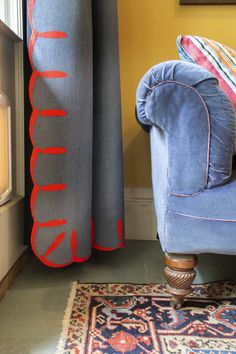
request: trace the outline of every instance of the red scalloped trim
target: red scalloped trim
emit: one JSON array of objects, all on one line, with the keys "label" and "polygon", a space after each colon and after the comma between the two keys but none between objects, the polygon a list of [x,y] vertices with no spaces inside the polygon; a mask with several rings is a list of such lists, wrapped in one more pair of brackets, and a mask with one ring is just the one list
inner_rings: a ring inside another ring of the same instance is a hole
[{"label": "red scalloped trim", "polygon": [[119,245],[116,247],[104,247],[95,243],[93,243],[92,246],[92,248],[100,251],[107,252],[114,251],[122,247]]},{"label": "red scalloped trim", "polygon": [[32,21],[33,15],[33,10],[35,3],[36,0],[29,0],[28,3],[28,7],[29,21],[31,29],[33,29],[33,25]]},{"label": "red scalloped trim", "polygon": [[63,219],[58,219],[56,220],[50,220],[45,222],[39,223],[39,227],[45,227],[43,228],[51,227],[55,227],[62,226],[67,224],[67,220]]},{"label": "red scalloped trim", "polygon": [[[40,72],[35,69],[33,62],[33,52],[35,44],[38,38],[56,39],[69,37],[67,33],[60,31],[52,31],[38,32],[33,25],[33,11],[36,0],[28,0],[28,7],[29,21],[31,29],[31,37],[30,37],[28,53],[32,69],[32,73],[29,84],[29,97],[32,108],[32,113],[30,118],[29,131],[30,137],[33,147],[30,162],[30,173],[34,186],[31,195],[30,203],[31,211],[34,222],[31,235],[31,245],[34,253],[45,265],[56,268],[59,268],[67,266],[74,262],[83,262],[88,260],[91,255],[87,257],[76,257],[77,247],[77,234],[75,230],[72,231],[71,236],[71,247],[72,255],[69,262],[62,264],[55,263],[49,260],[48,257],[63,241],[66,236],[65,232],[59,233],[47,250],[43,255],[38,254],[35,247],[37,234],[39,227],[48,228],[62,226],[68,223],[65,219],[50,220],[40,223],[36,220],[34,210],[39,191],[47,192],[62,191],[68,187],[64,184],[55,184],[40,186],[35,183],[34,174],[35,164],[39,153],[40,154],[65,154],[68,150],[64,147],[51,147],[43,148],[35,146],[33,134],[36,121],[39,117],[64,117],[68,115],[66,111],[59,109],[51,109],[39,110],[34,106],[33,99],[33,94],[36,82],[39,76],[40,77],[51,79],[67,78],[67,73],[62,71],[57,71],[51,70]],[[118,220],[118,232],[120,243],[116,248],[107,248],[97,245],[94,241],[94,236],[92,236],[92,244],[93,248],[99,249],[105,251],[110,251],[124,246],[122,231],[122,221]],[[92,223],[92,235],[94,234],[94,226]]]},{"label": "red scalloped trim", "polygon": [[[38,118],[39,117],[64,117],[68,115],[68,114],[66,111],[62,110],[51,109],[47,110],[39,110],[34,108],[32,111],[31,118],[30,116],[29,132],[30,138],[32,145],[35,145],[34,140],[34,129],[36,122],[36,121]],[[34,89],[34,85],[35,83],[36,82],[32,83]],[[31,99],[32,101],[32,96]]]},{"label": "red scalloped trim", "polygon": [[118,232],[120,243],[120,248],[124,248],[125,246],[124,238],[123,233],[123,223],[122,219],[119,219],[118,222]]},{"label": "red scalloped trim", "polygon": [[125,246],[123,236],[123,232],[122,221],[120,218],[118,221],[117,229],[120,242],[118,246],[114,247],[105,247],[100,245],[95,242],[95,226],[93,218],[91,221],[91,230],[92,248],[93,248],[97,250],[104,251],[112,251],[116,250],[120,248],[124,248]]},{"label": "red scalloped trim", "polygon": [[51,184],[43,186],[42,187],[41,185],[40,190],[45,191],[59,191],[64,190],[68,187],[67,186],[66,184]]},{"label": "red scalloped trim", "polygon": [[34,128],[38,115],[39,110],[33,109],[30,119],[29,128],[29,134],[32,145],[34,145],[34,137],[33,139]]},{"label": "red scalloped trim", "polygon": [[65,154],[67,152],[67,148],[61,147],[49,147],[45,148],[37,148],[38,153],[45,154],[53,154],[51,155]]},{"label": "red scalloped trim", "polygon": [[54,38],[52,39],[67,38],[68,36],[68,34],[64,32],[60,31],[49,31],[45,32],[35,32],[37,33],[37,37],[46,38]]},{"label": "red scalloped trim", "polygon": [[33,136],[35,123],[38,117],[51,116],[67,116],[67,112],[63,110],[59,109],[38,110],[34,105],[33,100],[33,93],[38,77],[43,77],[53,79],[63,78],[67,77],[67,73],[60,71],[47,71],[39,72],[34,68],[33,61],[33,50],[38,37],[45,38],[65,38],[69,36],[65,32],[57,31],[38,32],[34,29],[33,22],[33,10],[36,0],[29,0],[28,5],[29,22],[31,27],[31,37],[29,43],[29,57],[32,69],[32,73],[29,85],[29,96],[31,104],[33,110],[31,115],[29,129],[30,138],[33,146],[30,162],[30,170],[31,176],[34,186],[31,194],[30,205],[34,222],[31,235],[31,244],[34,254],[45,264],[51,267],[63,267],[69,265],[74,261],[73,256],[68,263],[62,264],[56,264],[48,260],[47,258],[61,243],[65,237],[65,233],[59,234],[54,240],[44,255],[40,255],[37,253],[35,245],[37,232],[40,227],[47,228],[62,226],[67,224],[67,220],[63,219],[45,221],[40,223],[36,220],[34,210],[35,205],[39,191],[47,192],[62,191],[68,187],[64,184],[54,184],[43,186],[35,185],[34,174],[35,164],[39,153],[42,154],[63,154],[67,152],[66,147],[52,147],[42,148],[35,146]]},{"label": "red scalloped trim", "polygon": [[39,115],[42,116],[67,116],[68,114],[67,112],[63,110],[50,109],[48,110],[43,110],[39,111]]},{"label": "red scalloped trim", "polygon": [[51,254],[61,243],[64,239],[66,235],[66,233],[64,232],[60,234],[56,237],[47,250],[41,257],[45,258]]}]

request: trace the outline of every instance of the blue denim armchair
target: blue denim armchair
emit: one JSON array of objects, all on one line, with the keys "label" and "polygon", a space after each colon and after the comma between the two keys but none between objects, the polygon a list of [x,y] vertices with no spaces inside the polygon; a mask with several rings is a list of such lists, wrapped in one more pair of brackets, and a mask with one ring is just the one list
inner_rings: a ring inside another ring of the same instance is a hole
[{"label": "blue denim armchair", "polygon": [[165,253],[167,285],[167,290],[173,295],[171,300],[173,307],[177,308],[181,306],[186,295],[190,293],[195,274],[194,267],[197,262],[197,254],[204,253],[236,254],[236,172],[232,167],[232,159],[235,152],[234,141],[235,128],[234,117],[235,113],[230,101],[223,91],[219,88],[217,79],[209,72],[197,65],[181,61],[169,61],[152,67],[141,80],[137,90],[136,107],[138,121],[143,128],[150,132],[153,188],[155,206],[158,224],[158,232],[162,248]]}]

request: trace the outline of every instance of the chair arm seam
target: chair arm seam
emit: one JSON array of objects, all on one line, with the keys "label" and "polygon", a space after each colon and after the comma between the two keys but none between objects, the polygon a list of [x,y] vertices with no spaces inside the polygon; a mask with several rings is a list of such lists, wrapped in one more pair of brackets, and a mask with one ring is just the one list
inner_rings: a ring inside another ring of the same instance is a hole
[{"label": "chair arm seam", "polygon": [[236,222],[236,219],[228,219],[218,218],[214,218],[199,216],[179,212],[168,209],[168,212],[190,218],[204,220],[214,221],[225,222]]}]

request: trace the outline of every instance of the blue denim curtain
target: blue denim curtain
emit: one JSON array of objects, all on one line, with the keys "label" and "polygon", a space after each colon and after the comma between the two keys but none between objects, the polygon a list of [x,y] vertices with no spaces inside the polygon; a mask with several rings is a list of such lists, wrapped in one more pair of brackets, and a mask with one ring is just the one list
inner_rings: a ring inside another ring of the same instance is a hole
[{"label": "blue denim curtain", "polygon": [[92,248],[108,251],[123,247],[123,220],[124,214],[123,191],[123,176],[120,99],[117,11],[116,0],[28,0],[28,50],[32,71],[29,86],[29,93],[32,109],[30,121],[30,136],[32,147],[30,170],[33,186],[31,197],[31,210],[33,218],[33,227],[31,237],[33,251],[44,264],[54,267],[62,267],[74,262],[82,262],[90,257]]}]

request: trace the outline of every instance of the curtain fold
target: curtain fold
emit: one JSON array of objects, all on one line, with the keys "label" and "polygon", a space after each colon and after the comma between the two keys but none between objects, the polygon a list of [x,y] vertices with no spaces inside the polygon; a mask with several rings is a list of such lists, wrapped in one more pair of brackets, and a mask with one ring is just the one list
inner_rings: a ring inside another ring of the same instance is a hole
[{"label": "curtain fold", "polygon": [[62,267],[74,262],[82,262],[90,257],[92,248],[103,250],[113,250],[124,246],[123,237],[124,204],[123,197],[123,175],[120,102],[118,38],[116,0],[69,0],[28,0],[28,50],[32,71],[29,86],[29,93],[32,109],[30,121],[30,138],[33,146],[30,162],[31,177],[34,185],[31,195],[31,210],[34,222],[32,230],[31,241],[33,251],[42,262],[51,267]]}]

